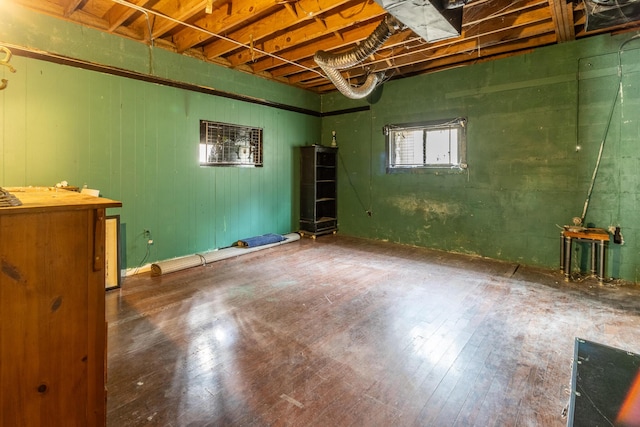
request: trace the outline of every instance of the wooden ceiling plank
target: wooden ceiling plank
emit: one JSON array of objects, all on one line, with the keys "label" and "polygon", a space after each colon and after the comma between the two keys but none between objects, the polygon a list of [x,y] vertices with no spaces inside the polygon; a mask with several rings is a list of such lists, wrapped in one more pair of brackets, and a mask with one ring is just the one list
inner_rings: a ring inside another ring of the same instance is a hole
[{"label": "wooden ceiling plank", "polygon": [[[286,28],[302,22],[308,21],[313,19],[313,15],[310,16],[306,13],[302,13],[295,17],[291,16],[285,9],[278,11],[253,25],[248,25],[228,34],[228,37],[246,45],[251,34],[255,34],[255,39],[262,40],[277,32],[282,28]],[[203,48],[206,57],[211,58],[221,56],[238,48],[238,44],[232,43],[225,40],[214,40]],[[297,7],[303,11],[308,9],[305,8],[319,7],[314,0],[302,0],[305,4],[301,4]],[[324,5],[329,7],[330,0],[323,0]]]},{"label": "wooden ceiling plank", "polygon": [[[282,54],[282,56],[290,60],[310,68],[319,68],[313,59],[315,52],[314,48],[317,47],[326,51],[344,51],[352,47],[359,41],[366,37],[364,31],[360,34],[353,34],[347,33],[347,38],[343,38],[341,44],[337,45],[330,40],[326,40],[319,44],[317,43],[312,46],[307,46],[300,49],[295,49]],[[409,30],[405,30],[391,36],[378,52],[385,52],[380,55],[387,55],[387,52],[392,52],[394,48],[403,48],[410,45],[414,48],[418,47],[435,46],[448,45],[452,41],[446,40],[427,45],[421,38],[415,36],[413,32]],[[254,68],[260,70],[271,69],[274,75],[281,76],[292,74],[302,71],[300,68],[271,58],[266,58],[254,64]],[[366,30],[372,32],[378,24],[372,24]],[[354,37],[353,41],[350,37]]]},{"label": "wooden ceiling plank", "polygon": [[494,58],[498,56],[503,58],[517,55],[528,52],[537,47],[555,43],[556,34],[548,34],[529,40],[521,40],[513,44],[502,46],[494,46],[486,48],[483,57],[479,57],[474,60],[469,60],[468,55],[462,54],[451,55],[432,61],[424,62],[420,62],[401,68],[401,75],[408,76],[418,74],[423,72],[440,70],[488,60],[490,58]]},{"label": "wooden ceiling plank", "polygon": [[[218,8],[232,0],[183,0],[179,1],[173,0],[150,0],[145,7],[149,12],[152,26],[153,38],[158,39],[162,37],[167,37],[167,41],[172,42],[171,35],[178,30],[186,28],[182,23],[188,24],[194,20],[207,16],[206,11],[207,5],[210,1],[212,6]],[[136,20],[131,23],[125,25],[136,26],[147,26],[145,14],[138,14]]]},{"label": "wooden ceiling plank", "polygon": [[[400,57],[408,55],[414,55],[418,52],[423,52],[432,50],[445,48],[452,51],[458,50],[468,39],[462,39],[458,38],[443,40],[428,44],[421,39],[409,36],[410,30],[392,35],[376,54],[380,59],[373,62],[384,61],[388,61],[390,57]],[[544,31],[554,31],[552,24],[551,17],[546,13],[535,10],[525,14],[528,19],[520,19],[517,24],[506,29],[492,29],[482,33],[478,32],[473,34],[473,41],[479,37],[484,37],[495,34],[495,37],[506,39],[513,38],[513,34],[519,34],[523,37],[527,37],[531,31],[525,28],[540,24]],[[286,75],[290,72],[294,72],[299,71],[291,66],[280,67],[276,70],[272,70],[273,76],[281,76]],[[312,61],[299,62],[306,57],[300,56],[293,58],[287,55],[287,59],[295,61],[309,67],[316,66]],[[283,62],[270,61],[270,68],[278,67]],[[254,69],[263,70],[267,69],[260,63],[254,64]],[[307,58],[313,54],[307,50],[308,55]],[[401,49],[399,53],[394,52],[399,49]]]},{"label": "wooden ceiling plank", "polygon": [[[387,49],[401,46],[402,48],[410,47],[414,45],[427,46],[437,46],[454,44],[467,37],[475,37],[505,30],[505,26],[495,25],[484,25],[468,28],[463,30],[462,38],[453,38],[436,41],[429,44],[410,30],[407,29],[393,34],[383,45],[382,49]],[[499,18],[499,22],[503,23],[508,22],[508,28],[521,27],[551,20],[551,16],[548,10],[542,7],[536,6],[524,12],[521,11],[511,12]]]},{"label": "wooden ceiling plank", "polygon": [[506,7],[504,1],[500,0],[491,0],[480,4],[474,3],[470,3],[463,8],[463,28],[473,26],[488,20],[498,20],[503,16],[524,11],[528,9],[540,7],[548,7],[548,0],[521,0],[511,1]]},{"label": "wooden ceiling plank", "polygon": [[[448,54],[435,55],[428,61],[417,59],[401,64],[395,64],[391,69],[398,69],[398,73],[404,76],[408,74],[412,75],[420,71],[433,70],[438,70],[444,68],[449,68],[477,62],[487,58],[499,55],[503,57],[513,56],[540,46],[555,43],[555,34],[550,31],[544,34],[525,39],[520,39],[508,42],[496,42],[493,44],[485,46],[480,46],[480,49],[474,49],[470,54],[467,52],[461,52],[453,54]],[[367,73],[362,72],[358,73],[354,70],[350,70],[352,80],[363,76]],[[390,70],[387,69],[383,70],[376,70],[377,72]],[[290,82],[297,79],[289,78]]]},{"label": "wooden ceiling plank", "polygon": [[[491,46],[509,43],[516,43],[521,40],[526,39],[526,40],[546,35],[550,33],[555,34],[555,28],[550,18],[547,22],[543,22],[518,28],[508,28],[502,31],[481,35],[477,37],[458,41],[458,42],[448,46],[429,47],[421,49],[410,50],[394,56],[393,62],[395,66],[401,67],[415,61],[416,56],[422,60],[427,59],[430,61],[439,57],[450,55],[454,52],[461,52],[466,54],[470,54],[478,50],[482,51]],[[386,57],[375,60],[375,63],[381,63],[386,62]]]},{"label": "wooden ceiling plank", "polygon": [[64,11],[63,16],[68,18],[69,17],[75,12],[82,1],[83,0],[70,0],[64,8]]},{"label": "wooden ceiling plank", "polygon": [[535,48],[541,46],[555,43],[555,34],[551,32],[547,32],[542,34],[526,38],[508,41],[503,41],[491,40],[486,43],[482,43],[470,52],[459,52],[453,55],[434,55],[430,61],[410,61],[403,64],[396,64],[396,66],[402,70],[408,66],[412,66],[423,62],[423,66],[434,66],[458,64],[465,62],[469,62],[470,57],[475,59],[479,59],[483,57],[489,57],[499,53],[519,52],[520,50]]},{"label": "wooden ceiling plank", "polygon": [[324,19],[322,19],[317,16],[313,17],[314,21],[324,27],[325,30],[329,29],[328,28],[326,23]]},{"label": "wooden ceiling plank", "polygon": [[[77,9],[69,18],[64,18],[64,8],[60,5],[40,0],[19,0],[17,3],[38,13],[41,13],[59,19],[63,18],[71,21],[77,24],[83,25],[103,31],[108,32],[109,24],[105,19],[85,12],[81,9]],[[124,27],[119,29],[117,33],[135,40],[143,41],[147,39],[145,33]]]},{"label": "wooden ceiling plank", "polygon": [[[305,66],[306,67],[319,69],[313,58],[317,48],[322,50],[340,52],[350,49],[372,32],[377,27],[377,23],[373,23],[366,28],[361,30],[360,34],[352,32],[353,30],[347,32],[347,38],[339,38],[340,44],[336,45],[335,42],[329,39],[322,40],[312,45],[306,45],[299,48],[289,50],[281,55],[289,60]],[[417,36],[410,30],[406,29],[393,35],[392,35],[382,47],[386,51],[392,51],[393,47],[403,46],[409,44],[413,46],[426,46],[426,42]],[[283,75],[303,71],[299,68],[273,58],[265,58],[259,60],[253,64],[254,68],[261,70],[266,69],[276,69],[277,75]],[[282,73],[281,70],[287,70]]]},{"label": "wooden ceiling plank", "polygon": [[[195,18],[202,17],[206,14],[207,0],[196,0],[186,4],[179,3],[177,9],[169,15],[174,19],[181,22],[188,22]],[[154,26],[153,30],[154,38],[161,38],[181,25],[171,20],[164,19],[160,19]],[[212,0],[211,5],[213,10],[222,6],[230,0]]]},{"label": "wooden ceiling plank", "polygon": [[[119,4],[113,2],[113,6],[107,12],[104,17],[109,23],[109,32],[113,32],[127,20],[135,14],[141,14],[141,12],[133,8]],[[152,0],[137,0],[129,2],[140,7],[147,8],[152,4]],[[148,29],[144,31],[148,33]],[[146,17],[144,17],[145,21]]]},{"label": "wooden ceiling plank", "polygon": [[23,0],[18,2],[19,4],[32,10],[36,12],[40,13],[57,18],[64,16],[64,9],[62,6],[48,2],[44,2],[40,0]]},{"label": "wooden ceiling plank", "polygon": [[613,34],[623,33],[631,31],[640,31],[640,20],[635,20],[637,21],[628,22],[610,27],[597,30],[586,31],[586,27],[577,33],[576,34],[576,38],[580,38],[599,34],[608,33]]},{"label": "wooden ceiling plank", "polygon": [[558,42],[562,42],[566,41],[566,30],[563,19],[561,10],[560,1],[562,0],[549,0],[549,8],[551,12],[556,31]]},{"label": "wooden ceiling plank", "polygon": [[[486,29],[485,31],[480,31],[469,34],[466,38],[458,38],[439,41],[431,44],[419,43],[406,43],[403,52],[392,55],[395,57],[407,55],[411,55],[415,51],[425,51],[445,48],[452,51],[460,50],[462,45],[469,41],[475,42],[480,38],[484,39],[492,37],[503,40],[509,40],[519,37],[529,37],[532,33],[537,34],[541,31],[554,31],[551,18],[547,13],[542,14],[538,11],[533,11],[526,14],[528,18],[512,23],[507,27]],[[385,44],[377,53],[378,56],[384,57],[389,56],[388,50],[398,47],[390,44]]]},{"label": "wooden ceiling plank", "polygon": [[[352,48],[371,34],[386,12],[372,0],[126,0],[131,3],[153,11],[149,13],[154,40],[158,48],[176,51],[204,61],[212,62],[322,93],[337,90],[325,77],[316,72],[319,68],[312,59],[316,51],[343,52]],[[640,30],[640,20],[597,30],[586,32],[586,11],[583,3],[570,0],[472,0],[463,7],[462,33],[460,37],[428,43],[409,30],[399,32],[391,36],[377,53],[358,66],[343,72],[352,82],[361,81],[366,74],[373,71],[396,72],[395,78],[440,70],[520,54],[541,46],[599,34]],[[132,8],[106,0],[10,0],[37,12],[144,42],[149,40],[147,16]],[[257,48],[281,57],[264,56]],[[206,15],[206,7],[211,6],[212,14]],[[220,40],[222,35],[234,40]]]},{"label": "wooden ceiling plank", "polygon": [[[530,10],[524,12],[520,11],[511,11],[503,16],[500,20],[510,19],[509,24],[512,27],[520,27],[535,22],[549,21],[551,19],[549,11],[536,5],[528,5]],[[382,48],[385,48],[407,45],[408,34],[413,34],[414,37],[409,39],[420,45],[426,45],[424,41],[409,31],[405,31],[392,35]],[[476,37],[479,35],[502,31],[504,27],[497,27],[490,25],[482,25],[467,29],[463,35]],[[328,43],[319,48],[326,50],[335,50],[365,38],[367,35],[362,34],[359,39],[354,39],[347,37],[343,38],[344,42],[333,48]],[[254,68],[260,70],[271,68],[275,66],[282,65],[282,62],[274,61],[269,61],[268,68],[263,68],[264,64],[253,64]],[[458,37],[453,39],[442,40],[429,45],[432,46],[447,45],[454,44]],[[283,56],[292,61],[298,61],[305,56],[295,55],[290,55],[288,51]],[[315,50],[306,49],[306,56],[312,56]]]},{"label": "wooden ceiling plank", "polygon": [[502,31],[506,28],[512,28],[552,19],[548,6],[547,8],[536,7],[523,12],[515,12],[501,17],[499,21],[500,25],[497,23],[493,25],[477,25],[463,30],[463,37],[475,37],[480,34],[487,34],[498,31]]},{"label": "wooden ceiling plank", "polygon": [[193,25],[201,28],[207,32],[186,28],[174,35],[174,41],[178,52],[182,52],[192,47],[213,39],[218,39],[208,33],[219,34],[224,34],[234,30],[242,26],[246,26],[248,22],[253,22],[258,20],[266,14],[275,9],[281,9],[281,6],[274,0],[234,0],[233,2],[224,4],[213,11],[213,13],[195,21]]},{"label": "wooden ceiling plank", "polygon": [[[297,67],[287,64],[270,70],[271,74],[273,75],[274,71],[278,77],[290,76],[303,71],[305,71],[299,67]],[[315,68],[319,70],[319,68],[315,62],[311,59],[304,59],[296,62],[302,65],[309,68]]]},{"label": "wooden ceiling plank", "polygon": [[[509,28],[500,32],[495,32],[472,39],[458,40],[452,50],[450,45],[429,46],[421,49],[416,49],[397,55],[390,61],[387,55],[349,70],[355,76],[359,69],[362,76],[367,68],[377,72],[395,68],[399,68],[427,60],[429,62],[452,55],[452,52],[460,52],[468,56],[479,57],[485,54],[490,47],[500,45],[517,43],[523,39],[527,40],[554,33],[554,27],[552,22],[549,18],[546,23],[541,23],[523,28]],[[275,76],[286,76],[291,82],[296,82],[300,79],[277,68],[270,73]],[[297,71],[288,66],[284,67],[291,72]]]},{"label": "wooden ceiling plank", "polygon": [[317,74],[309,72],[304,72],[302,73],[298,73],[289,77],[288,78],[289,81],[294,84],[315,79],[319,81],[325,81],[328,79],[324,77],[319,77]]},{"label": "wooden ceiling plank", "polygon": [[[577,19],[574,16],[574,28],[580,26],[586,26],[586,14],[579,12],[578,13],[579,15]],[[577,8],[573,10],[575,11],[578,9]],[[576,35],[577,37],[577,32]]]},{"label": "wooden ceiling plank", "polygon": [[[283,52],[289,48],[326,37],[333,36],[335,31],[340,31],[350,27],[349,23],[339,18],[339,22],[334,23],[333,17],[327,17],[324,25],[311,24],[286,33],[285,35],[273,38],[264,42],[264,50],[268,52],[275,53]],[[237,53],[229,58],[233,63],[244,63],[250,61],[246,50]],[[370,34],[361,33],[363,39],[369,36]],[[325,25],[329,25],[328,29]],[[330,38],[335,40],[333,37]]]},{"label": "wooden ceiling plank", "polygon": [[294,19],[298,19],[299,16],[296,10],[295,5],[285,1],[284,6]]},{"label": "wooden ceiling plank", "polygon": [[[282,11],[277,12],[254,25],[241,28],[234,32],[229,34],[230,38],[246,45],[249,34],[255,34],[255,39],[263,41],[275,34],[280,34],[279,29],[293,27],[305,22],[309,22],[309,26],[313,25],[314,18],[322,16],[324,21],[321,25],[324,29],[324,33],[328,32],[327,27],[337,30],[356,24],[361,21],[351,19],[357,11],[363,11],[362,15],[371,18],[370,13],[384,14],[383,9],[374,2],[367,3],[365,10],[359,0],[353,0],[337,2],[333,0],[301,0],[297,7],[302,11],[319,10],[315,14],[311,12],[302,13],[299,17],[294,18]],[[300,27],[269,40],[265,46],[266,51],[274,53],[288,46],[301,43],[305,39],[299,39],[300,35],[304,36],[306,27]],[[209,44],[204,49],[205,55],[209,58],[221,56],[234,50],[239,46],[220,39]],[[350,14],[350,18],[346,19],[339,16],[345,10]],[[346,9],[340,7],[350,2],[355,4]],[[340,25],[336,22],[340,19]],[[334,11],[339,13],[330,14]]]},{"label": "wooden ceiling plank", "polygon": [[556,31],[559,43],[570,41],[575,39],[575,30],[573,20],[573,11],[569,12],[569,5],[567,5],[566,0],[549,0],[550,10],[551,10],[553,19],[556,26]]},{"label": "wooden ceiling plank", "polygon": [[570,1],[565,4],[564,11],[565,17],[566,27],[568,31],[568,40],[575,40],[575,34],[574,13],[573,9],[574,7],[573,2]]},{"label": "wooden ceiling plank", "polygon": [[[331,36],[320,40],[313,44],[303,44],[281,53],[280,56],[290,61],[297,61],[302,58],[309,58],[313,56],[317,50],[326,50],[328,51],[335,50],[352,45],[358,41],[362,40],[369,36],[379,24],[375,21],[365,25],[346,30],[342,33],[344,41],[342,44],[336,44],[336,38]],[[270,57],[259,60],[253,64],[255,70],[262,71],[285,64],[284,62]]]}]

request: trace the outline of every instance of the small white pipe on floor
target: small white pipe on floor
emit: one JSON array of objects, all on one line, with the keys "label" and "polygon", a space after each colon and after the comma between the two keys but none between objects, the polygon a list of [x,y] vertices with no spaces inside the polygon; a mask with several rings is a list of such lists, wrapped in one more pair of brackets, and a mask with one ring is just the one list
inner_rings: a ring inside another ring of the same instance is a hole
[{"label": "small white pipe on floor", "polygon": [[198,254],[172,259],[151,264],[151,276],[157,276],[173,272],[205,264],[203,257]]},{"label": "small white pipe on floor", "polygon": [[285,240],[279,242],[255,247],[243,247],[233,246],[214,251],[207,252],[202,254],[196,254],[179,258],[156,262],[151,265],[151,276],[157,276],[169,273],[218,261],[246,254],[299,240],[301,236],[297,233],[284,234]]}]

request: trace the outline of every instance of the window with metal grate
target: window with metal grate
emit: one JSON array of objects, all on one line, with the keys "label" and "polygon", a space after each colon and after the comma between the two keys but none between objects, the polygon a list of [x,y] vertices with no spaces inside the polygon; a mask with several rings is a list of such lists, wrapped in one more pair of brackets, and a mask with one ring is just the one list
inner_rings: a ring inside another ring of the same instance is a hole
[{"label": "window with metal grate", "polygon": [[263,129],[204,120],[200,120],[199,162],[201,166],[224,166],[257,167],[263,166]]}]

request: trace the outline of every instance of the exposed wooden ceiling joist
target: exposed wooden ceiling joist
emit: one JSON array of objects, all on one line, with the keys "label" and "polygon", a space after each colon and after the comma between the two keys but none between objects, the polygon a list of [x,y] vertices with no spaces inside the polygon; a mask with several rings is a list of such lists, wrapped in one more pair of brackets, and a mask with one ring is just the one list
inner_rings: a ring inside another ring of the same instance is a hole
[{"label": "exposed wooden ceiling joist", "polygon": [[[388,12],[372,0],[54,0],[5,0],[20,4],[37,12],[129,38],[163,48],[321,93],[336,90],[313,61],[313,54],[319,50],[340,53],[352,49],[369,36]],[[461,36],[429,43],[408,29],[396,33],[373,55],[357,66],[342,73],[353,82],[358,82],[371,72],[383,71],[393,79],[519,54],[546,45],[565,42],[606,32],[640,29],[640,16],[593,31],[587,31],[585,0],[470,0],[463,6]]]}]

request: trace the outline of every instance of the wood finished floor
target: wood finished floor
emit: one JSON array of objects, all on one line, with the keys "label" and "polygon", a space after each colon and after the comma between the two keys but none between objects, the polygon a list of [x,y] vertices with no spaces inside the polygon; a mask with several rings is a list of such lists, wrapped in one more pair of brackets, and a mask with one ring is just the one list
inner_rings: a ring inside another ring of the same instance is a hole
[{"label": "wood finished floor", "polygon": [[322,236],[315,241],[308,239],[160,277],[139,276],[125,279],[121,290],[107,292],[108,348],[108,426],[566,426],[562,412],[568,401],[575,336],[640,353],[640,292],[636,286],[598,286],[596,282],[564,283],[559,272],[539,271],[512,264],[340,236]]}]

